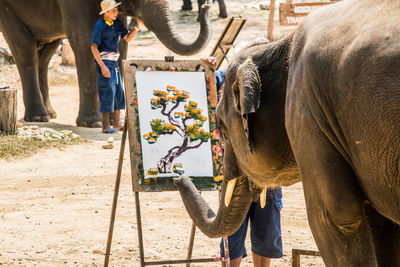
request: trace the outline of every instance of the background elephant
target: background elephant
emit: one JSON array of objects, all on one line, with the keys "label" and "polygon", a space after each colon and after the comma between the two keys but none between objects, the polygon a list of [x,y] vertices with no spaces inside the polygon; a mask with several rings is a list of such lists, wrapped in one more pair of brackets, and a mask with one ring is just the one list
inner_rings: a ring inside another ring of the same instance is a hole
[{"label": "background elephant", "polygon": [[[219,15],[221,18],[225,18],[228,16],[226,7],[225,0],[218,0],[219,10]],[[193,9],[192,5],[191,0],[183,0],[182,10],[189,10],[189,11]],[[199,9],[199,16],[198,21],[200,17],[200,12],[201,8],[200,8],[204,3],[205,5],[206,0],[197,0]],[[217,0],[213,0],[214,3]]]},{"label": "background elephant", "polygon": [[[99,19],[100,5],[98,0],[89,0],[85,1],[75,0],[40,0],[36,1],[20,0],[0,0],[1,11],[0,16],[0,27],[16,61],[22,84],[25,109],[24,120],[29,121],[45,121],[56,117],[56,113],[50,103],[48,89],[47,75],[49,62],[59,45],[62,38],[67,37],[75,54],[80,92],[80,100],[79,113],[76,121],[78,126],[101,127],[96,84],[96,71],[93,57],[90,50],[90,43],[91,33],[94,23]],[[171,19],[167,0],[120,0],[121,18],[126,25],[126,16],[135,16],[143,20],[147,28],[154,32],[161,42],[168,48],[177,54],[188,55],[196,53],[203,49],[208,42],[211,34],[210,24],[207,14],[210,5],[204,5],[201,12],[201,27],[199,35],[193,43],[185,43],[176,32]],[[127,43],[122,41],[120,46],[121,58],[125,58],[127,53]]]},{"label": "background elephant", "polygon": [[[302,179],[310,227],[326,266],[400,266],[400,67],[400,31],[398,25],[400,6],[397,1],[389,0],[378,1],[370,0],[365,1],[345,0],[314,11],[292,35],[272,43],[252,46],[236,57],[227,70],[225,89],[217,109],[218,122],[221,127],[225,145],[223,195],[217,215],[209,208],[187,177],[180,177],[176,181],[187,211],[200,229],[208,236],[219,237],[233,233],[240,225],[251,201],[255,199],[266,186],[290,185]],[[234,188],[232,196],[228,196],[229,188]]]}]

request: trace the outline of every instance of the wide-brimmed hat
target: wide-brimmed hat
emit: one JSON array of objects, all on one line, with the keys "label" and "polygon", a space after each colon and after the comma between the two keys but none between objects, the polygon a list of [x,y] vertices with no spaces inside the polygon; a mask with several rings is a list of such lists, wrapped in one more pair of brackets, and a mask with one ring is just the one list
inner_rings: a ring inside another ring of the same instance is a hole
[{"label": "wide-brimmed hat", "polygon": [[102,9],[100,13],[99,13],[100,15],[105,13],[110,10],[116,7],[121,4],[121,2],[117,3],[116,1],[112,0],[104,0],[100,3],[101,9]]}]

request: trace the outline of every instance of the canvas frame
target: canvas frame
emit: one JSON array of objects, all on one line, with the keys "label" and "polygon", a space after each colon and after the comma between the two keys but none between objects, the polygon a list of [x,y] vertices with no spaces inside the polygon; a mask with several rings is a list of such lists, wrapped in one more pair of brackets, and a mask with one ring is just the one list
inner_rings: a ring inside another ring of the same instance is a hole
[{"label": "canvas frame", "polygon": [[[144,179],[144,174],[141,138],[143,134],[140,131],[139,122],[138,99],[137,94],[136,71],[174,72],[204,72],[207,95],[209,126],[209,132],[213,133],[216,128],[216,122],[215,111],[217,104],[217,96],[215,74],[214,68],[209,64],[200,60],[180,60],[172,62],[167,62],[163,60],[128,59],[123,61],[124,71],[124,81],[126,101],[127,102],[126,113],[128,125],[128,134],[133,192],[140,192],[165,191],[173,191],[178,190],[173,183],[173,177],[168,177],[149,179]],[[222,177],[222,158],[221,154],[217,155],[217,151],[213,149],[216,146],[222,147],[222,140],[211,136],[210,141],[213,166],[213,176],[207,177],[195,177],[193,181],[198,190],[216,190]]]}]

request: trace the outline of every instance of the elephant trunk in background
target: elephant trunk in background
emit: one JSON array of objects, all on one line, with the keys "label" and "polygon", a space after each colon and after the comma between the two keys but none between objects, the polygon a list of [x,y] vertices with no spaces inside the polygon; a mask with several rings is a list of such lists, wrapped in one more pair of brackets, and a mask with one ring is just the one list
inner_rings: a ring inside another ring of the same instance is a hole
[{"label": "elephant trunk in background", "polygon": [[243,176],[237,178],[235,187],[228,207],[226,207],[226,202],[225,197],[227,186],[226,180],[224,179],[222,196],[220,202],[218,213],[216,215],[202,197],[188,176],[181,176],[174,181],[177,186],[181,195],[183,202],[188,213],[198,228],[206,235],[211,238],[221,237],[233,234],[241,225],[246,215],[252,201],[252,193],[250,192],[249,183],[247,177]]},{"label": "elephant trunk in background", "polygon": [[151,0],[149,1],[145,1],[141,9],[143,10],[140,16],[143,20],[147,28],[154,32],[158,39],[170,50],[180,55],[191,55],[200,52],[208,43],[211,37],[211,25],[208,16],[208,11],[211,5],[207,4],[203,5],[201,9],[200,32],[196,40],[192,43],[185,42],[178,34],[175,30],[175,27],[172,21],[170,13],[168,1],[161,1]]}]

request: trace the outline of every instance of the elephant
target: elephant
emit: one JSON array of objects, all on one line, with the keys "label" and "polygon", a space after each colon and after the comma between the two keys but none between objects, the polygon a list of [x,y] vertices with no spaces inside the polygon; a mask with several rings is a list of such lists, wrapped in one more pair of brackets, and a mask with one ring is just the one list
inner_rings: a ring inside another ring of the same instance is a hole
[{"label": "elephant", "polygon": [[[90,49],[91,32],[95,22],[99,19],[100,1],[96,0],[81,1],[77,0],[40,0],[36,1],[20,0],[0,0],[0,28],[6,40],[15,59],[21,79],[25,109],[24,120],[29,121],[44,122],[56,117],[56,113],[50,102],[48,91],[48,64],[59,45],[62,38],[67,37],[75,54],[78,77],[80,102],[78,115],[76,122],[78,126],[93,127],[101,127],[101,121],[97,93],[95,64]],[[211,36],[211,28],[208,16],[209,5],[204,5],[201,10],[200,33],[194,42],[188,43],[177,34],[169,12],[169,5],[167,0],[120,0],[121,19],[126,24],[126,16],[133,16],[142,19],[147,28],[152,31],[165,46],[174,52],[181,55],[190,55],[201,51],[209,41]],[[121,59],[125,58],[127,53],[127,42],[120,42]]]},{"label": "elephant", "polygon": [[[225,0],[218,0],[219,10],[219,17],[224,18],[225,18],[228,16],[226,7]],[[193,9],[192,5],[191,0],[183,0],[183,4],[181,8],[183,10],[189,10],[189,11]],[[205,5],[206,0],[197,0],[198,5],[199,9],[199,14],[198,19],[199,21],[200,16],[200,12],[201,8],[200,8],[204,3]],[[214,3],[217,0],[213,0]]]},{"label": "elephant", "polygon": [[397,21],[400,16],[400,6],[397,0],[344,0],[313,11],[292,34],[273,42],[249,46],[235,57],[227,69],[224,89],[216,111],[217,120],[224,139],[224,175],[222,195],[217,214],[208,206],[187,176],[181,176],[175,180],[187,212],[201,231],[210,237],[219,237],[232,234],[239,228],[251,202],[255,200],[266,187],[277,186],[287,186],[302,181],[309,224],[314,238],[326,266],[400,266],[400,58],[400,29]]}]

